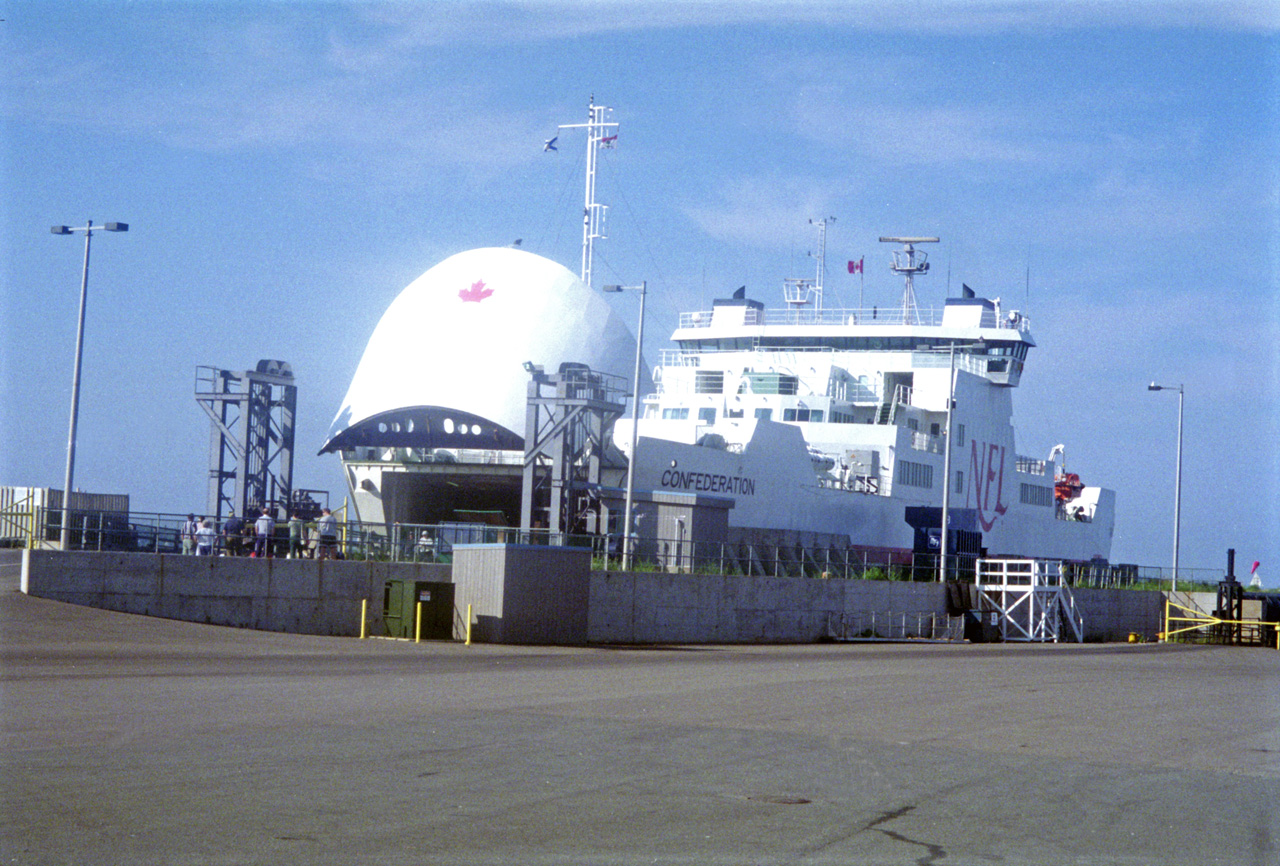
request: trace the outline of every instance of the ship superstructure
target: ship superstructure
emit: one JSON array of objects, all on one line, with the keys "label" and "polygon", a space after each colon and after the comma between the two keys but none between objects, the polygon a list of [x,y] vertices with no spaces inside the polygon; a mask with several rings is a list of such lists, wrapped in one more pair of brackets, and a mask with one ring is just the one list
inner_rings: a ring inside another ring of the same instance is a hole
[{"label": "ship superstructure", "polygon": [[655,392],[645,399],[637,449],[637,485],[660,491],[699,492],[733,499],[728,522],[739,538],[842,545],[903,552],[939,552],[944,510],[951,530],[948,552],[1095,561],[1109,558],[1114,519],[1114,492],[1084,485],[1064,471],[1061,446],[1042,459],[1017,454],[1011,401],[1034,343],[1026,315],[964,287],[961,297],[947,298],[940,310],[918,306],[912,279],[928,271],[927,257],[917,247],[938,238],[882,238],[900,245],[891,268],[906,279],[901,307],[828,310],[807,280],[786,280],[783,309],[770,309],[741,290],[706,310],[684,313],[655,374]]}]

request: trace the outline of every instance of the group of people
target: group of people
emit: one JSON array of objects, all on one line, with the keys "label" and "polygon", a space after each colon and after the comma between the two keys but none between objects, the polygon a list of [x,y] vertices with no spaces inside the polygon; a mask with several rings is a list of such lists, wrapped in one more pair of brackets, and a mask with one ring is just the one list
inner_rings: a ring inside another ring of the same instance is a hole
[{"label": "group of people", "polygon": [[[182,550],[184,555],[212,556],[217,552],[218,540],[222,540],[222,555],[233,556],[247,555],[259,558],[275,556],[276,521],[269,509],[263,508],[259,517],[251,524],[231,511],[223,524],[221,535],[216,531],[212,518],[188,514],[181,532]],[[306,539],[303,520],[295,513],[288,519],[288,558],[303,558],[313,556],[319,559],[339,558],[337,540],[337,519],[328,508],[324,508],[312,531],[313,539]]]}]

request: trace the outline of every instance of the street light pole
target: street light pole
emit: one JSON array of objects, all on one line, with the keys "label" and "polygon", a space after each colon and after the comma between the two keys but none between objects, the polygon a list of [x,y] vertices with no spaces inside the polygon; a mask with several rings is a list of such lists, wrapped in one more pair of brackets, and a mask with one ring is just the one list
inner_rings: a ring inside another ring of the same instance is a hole
[{"label": "street light pole", "polygon": [[944,448],[944,480],[942,504],[940,553],[938,582],[945,582],[946,576],[951,478],[953,412],[955,400],[955,344],[953,340],[949,349],[950,367]]},{"label": "street light pole", "polygon": [[1175,504],[1173,546],[1173,573],[1171,585],[1171,592],[1176,592],[1179,567],[1180,509],[1180,499],[1182,464],[1181,455],[1182,451],[1183,425],[1184,388],[1182,384],[1175,386],[1163,386],[1153,382],[1147,387],[1149,391],[1176,390],[1178,394],[1178,414],[1175,479]]},{"label": "street light pole", "polygon": [[[72,228],[65,226],[52,226],[51,233],[61,235],[70,235],[76,232],[84,232],[85,242],[72,387],[65,477],[64,482],[60,544],[64,551],[68,549],[70,534],[70,502],[73,483],[83,341],[87,299],[87,288],[92,234],[96,228],[90,219],[84,227]],[[128,232],[128,224],[110,221],[97,229],[115,232]]]},{"label": "street light pole", "polygon": [[638,290],[640,294],[639,322],[637,332],[633,381],[631,434],[625,498],[623,544],[623,569],[629,571],[631,564],[631,546],[634,486],[634,472],[636,461],[640,375],[641,355],[645,315],[645,303],[647,292],[647,279],[637,286],[606,285],[601,288],[606,292],[620,292],[624,290]]}]

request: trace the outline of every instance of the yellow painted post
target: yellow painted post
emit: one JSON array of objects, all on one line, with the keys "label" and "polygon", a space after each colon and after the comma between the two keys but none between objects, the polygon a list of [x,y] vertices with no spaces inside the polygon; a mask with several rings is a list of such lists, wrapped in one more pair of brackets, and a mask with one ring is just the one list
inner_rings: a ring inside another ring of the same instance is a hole
[{"label": "yellow painted post", "polygon": [[362,599],[361,606],[360,640],[367,639],[367,621],[368,599]]},{"label": "yellow painted post", "polygon": [[422,602],[418,601],[416,604],[415,625],[415,643],[420,642],[421,638],[422,612]]},{"label": "yellow painted post", "polygon": [[472,641],[472,605],[468,603],[467,608],[467,612],[465,645],[471,645]]}]

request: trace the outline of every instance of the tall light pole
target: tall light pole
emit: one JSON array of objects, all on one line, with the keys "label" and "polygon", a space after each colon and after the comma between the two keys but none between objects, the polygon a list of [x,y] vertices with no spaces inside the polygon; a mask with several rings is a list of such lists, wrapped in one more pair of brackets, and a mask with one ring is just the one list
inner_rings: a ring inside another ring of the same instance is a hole
[{"label": "tall light pole", "polygon": [[1153,382],[1148,386],[1148,391],[1176,390],[1178,394],[1178,416],[1176,458],[1175,489],[1175,505],[1173,543],[1173,573],[1171,587],[1171,592],[1176,592],[1179,566],[1180,505],[1181,475],[1182,470],[1181,463],[1183,428],[1183,406],[1184,392],[1182,383],[1176,386],[1163,386]]},{"label": "tall light pole", "polygon": [[952,436],[953,412],[955,401],[955,344],[953,340],[949,346],[950,370],[948,385],[948,398],[944,449],[944,481],[941,516],[941,542],[938,581],[945,583],[948,546],[948,530],[951,482]]},{"label": "tall light pole", "polygon": [[[71,235],[76,232],[84,232],[85,242],[72,389],[65,478],[63,495],[60,543],[64,551],[68,549],[70,534],[70,503],[73,482],[83,340],[86,308],[91,239],[95,228],[90,219],[84,227],[71,228],[64,225],[51,227],[51,233],[59,235]],[[128,232],[128,224],[118,222],[108,222],[96,229],[114,232]]]},{"label": "tall light pole", "polygon": [[638,290],[640,294],[639,322],[637,331],[632,400],[632,419],[624,514],[623,553],[623,569],[628,570],[631,565],[631,550],[632,520],[637,438],[641,355],[645,314],[645,301],[647,293],[647,279],[638,286],[606,285],[601,288],[606,292],[620,292],[626,290]]}]

